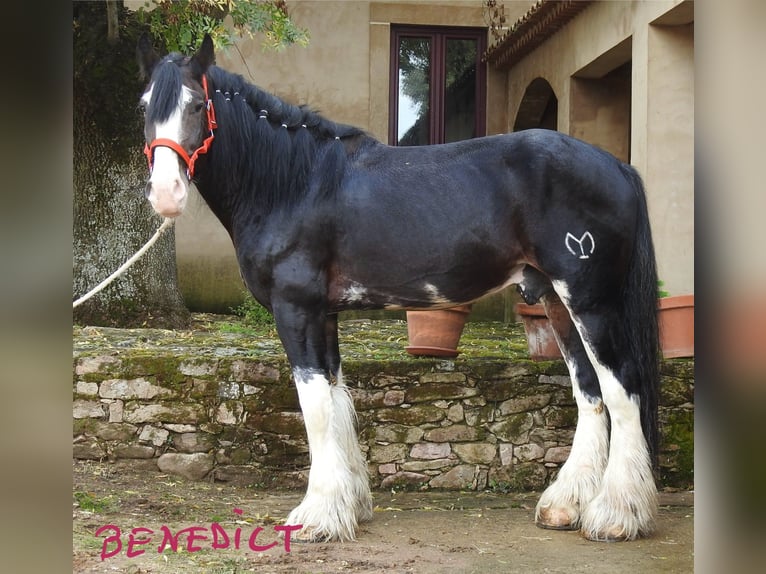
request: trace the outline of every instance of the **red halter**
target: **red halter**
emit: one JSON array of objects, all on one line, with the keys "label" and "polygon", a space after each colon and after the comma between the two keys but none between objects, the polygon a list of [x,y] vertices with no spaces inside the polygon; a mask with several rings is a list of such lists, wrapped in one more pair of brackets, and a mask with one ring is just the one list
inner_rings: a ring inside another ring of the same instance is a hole
[{"label": "red halter", "polygon": [[180,144],[168,138],[157,138],[147,145],[145,144],[144,152],[148,160],[150,172],[153,168],[153,152],[156,147],[168,147],[177,153],[183,160],[187,167],[187,176],[190,181],[194,174],[195,163],[199,155],[207,152],[214,138],[214,130],[217,126],[215,116],[215,112],[212,101],[209,97],[206,76],[202,75],[202,82],[206,103],[206,110],[209,135],[195,151],[194,151],[190,157]]}]

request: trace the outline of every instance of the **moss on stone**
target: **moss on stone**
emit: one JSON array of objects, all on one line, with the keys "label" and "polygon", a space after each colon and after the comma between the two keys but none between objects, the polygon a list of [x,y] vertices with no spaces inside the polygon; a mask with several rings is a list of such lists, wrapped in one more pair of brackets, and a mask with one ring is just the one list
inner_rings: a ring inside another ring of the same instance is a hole
[{"label": "moss on stone", "polygon": [[[421,369],[413,364],[416,359],[409,360],[393,359],[383,361],[379,360],[361,360],[353,358],[345,358],[343,348],[341,348],[341,356],[343,360],[343,372],[345,378],[360,382],[371,382],[381,375],[392,378],[401,377],[411,377],[414,371],[415,372]],[[384,363],[385,368],[381,368]]]},{"label": "moss on stone", "polygon": [[492,424],[490,428],[499,440],[519,444],[527,441],[524,436],[533,426],[534,422],[532,413],[521,413],[519,414],[509,415],[505,420]]},{"label": "moss on stone", "polygon": [[430,402],[442,399],[457,399],[470,397],[476,395],[478,391],[460,384],[446,383],[430,383],[413,386],[406,390],[405,401],[409,403]]},{"label": "moss on stone", "polygon": [[684,488],[692,486],[694,482],[694,412],[690,409],[673,409],[662,412],[660,458],[660,477],[663,485]]},{"label": "moss on stone", "polygon": [[514,465],[512,470],[509,474],[509,479],[503,486],[510,492],[519,492],[538,491],[544,489],[547,476],[547,473],[543,465],[535,462],[528,462]]},{"label": "moss on stone", "polygon": [[577,422],[577,407],[568,407],[554,406],[549,408],[545,415],[545,420],[546,426],[556,428],[566,428],[575,427]]},{"label": "moss on stone", "polygon": [[412,426],[416,426],[424,422],[435,422],[443,420],[446,416],[446,410],[430,405],[416,405],[409,408],[403,408],[399,407],[379,409],[375,415],[376,420],[382,422],[393,422]]},{"label": "moss on stone", "polygon": [[675,376],[663,376],[661,381],[660,390],[660,404],[664,406],[679,406],[685,403],[693,402],[693,387],[688,386],[688,379],[684,379],[674,375]]},{"label": "moss on stone", "polygon": [[245,426],[252,429],[269,432],[282,435],[293,436],[302,436],[304,432],[304,427],[303,420],[299,413],[287,412],[261,413],[250,413]]},{"label": "moss on stone", "polygon": [[[571,444],[576,415],[564,361],[531,362],[525,354],[496,356],[494,349],[513,343],[493,340],[507,332],[496,325],[472,324],[467,351],[455,360],[416,358],[405,353],[406,340],[396,333],[406,332],[406,322],[386,322],[341,326],[344,339],[340,344],[346,382],[357,394],[360,437],[364,450],[383,442],[411,445],[422,441],[427,431],[431,439],[463,441],[463,445],[502,442]],[[78,381],[100,383],[106,379],[144,379],[178,392],[172,401],[125,402],[124,418],[139,425],[172,422],[197,425],[199,431],[210,433],[227,446],[219,465],[274,467],[274,476],[287,477],[292,469],[305,469],[309,456],[290,366],[278,339],[220,332],[212,325],[187,331],[166,331],[155,329],[74,328],[74,366],[84,372],[73,377],[75,388]],[[682,406],[693,402],[693,359],[679,359],[662,362],[663,381],[660,413],[664,438],[660,472],[664,486],[687,487],[693,483],[693,410]],[[543,488],[549,471],[540,462],[498,466],[492,462],[489,477],[499,489],[522,490]],[[238,384],[238,399],[247,413],[246,423],[224,424],[209,421],[225,398],[219,394],[220,385]],[[98,442],[107,423],[87,418],[73,421],[73,434],[94,436],[94,441],[75,444],[77,456],[100,458],[107,452]],[[395,482],[415,488],[423,487],[422,477],[400,474]],[[449,407],[460,406],[463,416],[450,427],[446,419]],[[518,414],[511,405],[501,406],[508,399],[536,409]],[[476,435],[462,432],[452,436],[461,425],[482,430]],[[195,406],[187,414],[176,408],[188,404]],[[542,396],[552,396],[548,406],[543,406]],[[380,344],[382,352],[369,351]],[[490,341],[482,351],[481,340]]]},{"label": "moss on stone", "polygon": [[187,382],[187,377],[178,369],[183,356],[164,354],[155,352],[139,351],[123,359],[123,376],[128,379],[143,376],[154,376],[158,385],[180,391],[181,384]]},{"label": "moss on stone", "polygon": [[83,434],[87,434],[91,435],[95,434],[97,422],[96,419],[88,418],[84,418],[82,419],[73,419],[73,436],[77,436]]},{"label": "moss on stone", "polygon": [[233,450],[232,451],[230,456],[231,464],[238,465],[249,463],[252,457],[249,448],[245,447],[240,447]]},{"label": "moss on stone", "polygon": [[487,401],[500,402],[507,400],[515,396],[520,392],[527,381],[514,379],[506,379],[502,380],[482,380],[478,381],[477,386],[481,393]]},{"label": "moss on stone", "polygon": [[252,405],[253,401],[253,397],[257,397],[256,401],[260,409],[278,410],[283,409],[290,409],[299,410],[299,405],[297,391],[293,384],[278,384],[263,387],[261,392],[245,399],[245,404]]}]

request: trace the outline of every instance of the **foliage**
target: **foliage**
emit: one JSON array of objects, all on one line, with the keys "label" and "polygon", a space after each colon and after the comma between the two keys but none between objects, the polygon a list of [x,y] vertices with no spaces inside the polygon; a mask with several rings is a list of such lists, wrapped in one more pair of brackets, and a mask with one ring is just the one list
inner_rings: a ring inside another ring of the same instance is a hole
[{"label": "foliage", "polygon": [[664,281],[660,280],[658,280],[658,297],[660,298],[667,297],[669,296],[669,292],[663,289],[664,285]]},{"label": "foliage", "polygon": [[106,511],[111,507],[111,503],[107,498],[99,499],[90,492],[74,491],[73,496],[78,505],[81,510],[96,513],[102,513]]},{"label": "foliage", "polygon": [[233,313],[241,318],[245,325],[253,327],[270,327],[275,325],[274,319],[271,313],[259,303],[248,293],[247,293],[243,303],[237,307],[232,309]]},{"label": "foliage", "polygon": [[[184,1],[162,0],[150,0],[137,13],[139,20],[148,26],[153,37],[162,38],[168,51],[190,53],[197,48],[206,33],[210,35],[216,48],[224,48],[233,44],[233,35],[252,38],[258,33],[263,33],[263,47],[279,51],[292,44],[307,46],[309,39],[308,31],[295,25],[289,17],[285,0],[188,0]],[[233,28],[227,26],[227,16]]]}]

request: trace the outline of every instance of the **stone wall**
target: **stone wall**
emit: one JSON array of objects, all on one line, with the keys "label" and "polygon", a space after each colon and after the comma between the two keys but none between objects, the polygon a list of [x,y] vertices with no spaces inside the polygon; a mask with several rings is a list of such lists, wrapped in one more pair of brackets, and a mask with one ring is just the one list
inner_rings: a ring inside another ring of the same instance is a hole
[{"label": "stone wall", "polygon": [[[304,487],[310,459],[304,429],[290,370],[284,360],[211,353],[190,358],[170,352],[133,350],[75,354],[73,384],[74,458],[109,460],[198,479],[236,481],[263,487]],[[352,360],[344,362],[345,381],[351,389],[358,413],[361,443],[367,457],[373,488],[411,488],[541,490],[568,456],[577,416],[564,363],[478,359],[454,361],[415,359],[405,361]],[[693,360],[677,359],[663,363],[661,480],[664,486],[687,488],[693,484]]]}]

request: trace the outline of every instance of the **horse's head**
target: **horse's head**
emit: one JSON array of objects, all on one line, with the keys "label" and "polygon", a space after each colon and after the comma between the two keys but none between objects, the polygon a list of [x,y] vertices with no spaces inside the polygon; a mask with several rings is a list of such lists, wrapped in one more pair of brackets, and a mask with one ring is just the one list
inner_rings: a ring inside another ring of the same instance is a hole
[{"label": "horse's head", "polygon": [[206,35],[198,52],[189,58],[176,53],[161,58],[155,53],[148,35],[141,35],[137,50],[139,65],[145,77],[150,78],[149,84],[141,99],[141,104],[145,111],[145,131],[146,145],[145,152],[149,160],[150,175],[146,188],[146,195],[157,213],[166,217],[177,217],[182,213],[187,201],[189,183],[194,174],[194,165],[199,154],[205,152],[211,143],[215,120],[207,92],[206,70],[215,60],[212,40]]}]

